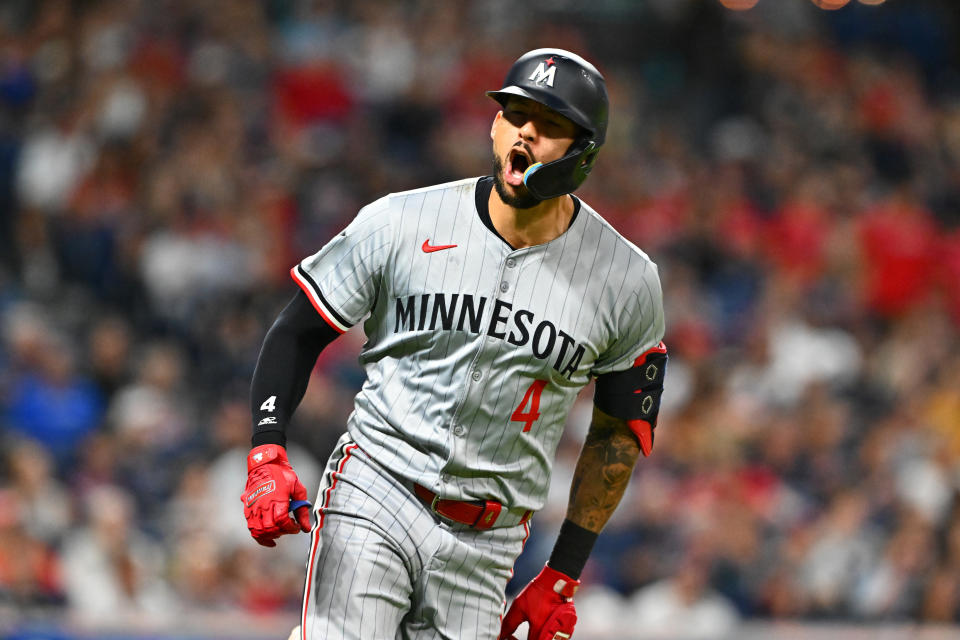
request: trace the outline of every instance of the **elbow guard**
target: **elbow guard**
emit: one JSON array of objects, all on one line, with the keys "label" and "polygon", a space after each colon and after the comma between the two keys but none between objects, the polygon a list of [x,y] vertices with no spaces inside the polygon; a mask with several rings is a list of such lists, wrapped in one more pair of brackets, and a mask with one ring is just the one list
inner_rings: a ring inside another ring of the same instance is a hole
[{"label": "elbow guard", "polygon": [[601,375],[597,378],[594,403],[599,409],[609,415],[626,421],[630,428],[637,437],[644,455],[649,457],[653,444],[653,434],[659,411],[668,356],[666,347],[662,341],[658,345],[646,351],[637,358],[631,368],[623,371]]}]

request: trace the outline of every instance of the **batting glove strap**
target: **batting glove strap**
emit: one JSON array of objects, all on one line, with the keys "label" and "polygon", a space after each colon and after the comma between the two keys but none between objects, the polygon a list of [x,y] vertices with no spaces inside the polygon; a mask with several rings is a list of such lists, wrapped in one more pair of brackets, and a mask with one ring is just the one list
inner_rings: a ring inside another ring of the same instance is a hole
[{"label": "batting glove strap", "polygon": [[549,566],[545,566],[534,582],[540,581],[547,585],[552,585],[552,590],[564,599],[571,600],[581,584],[581,580],[575,580],[563,573],[554,569]]},{"label": "batting glove strap", "polygon": [[266,444],[255,447],[251,450],[247,457],[247,468],[249,472],[258,467],[271,462],[276,462],[289,467],[289,463],[285,448],[279,445],[273,444]]}]

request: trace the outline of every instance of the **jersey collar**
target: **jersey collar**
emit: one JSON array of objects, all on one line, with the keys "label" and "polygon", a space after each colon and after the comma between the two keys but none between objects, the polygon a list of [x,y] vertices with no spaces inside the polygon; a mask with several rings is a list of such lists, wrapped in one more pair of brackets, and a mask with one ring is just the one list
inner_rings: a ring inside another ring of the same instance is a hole
[{"label": "jersey collar", "polygon": [[[485,176],[478,179],[475,191],[475,200],[477,212],[481,221],[491,232],[508,246],[513,252],[517,249],[508,243],[494,227],[489,211],[489,199],[493,186],[493,176]],[[581,203],[577,197],[571,194],[574,204],[574,210],[567,229],[571,228],[580,211]]]}]

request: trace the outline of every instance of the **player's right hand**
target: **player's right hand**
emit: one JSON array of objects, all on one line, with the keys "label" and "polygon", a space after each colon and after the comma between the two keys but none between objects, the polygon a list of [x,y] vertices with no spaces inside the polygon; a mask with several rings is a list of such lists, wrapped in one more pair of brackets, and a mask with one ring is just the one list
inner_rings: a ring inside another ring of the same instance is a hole
[{"label": "player's right hand", "polygon": [[[276,547],[275,539],[282,535],[310,531],[310,505],[306,501],[307,493],[290,464],[284,447],[274,444],[267,444],[253,448],[247,456],[248,477],[245,490],[241,496],[248,528],[253,538],[262,546]],[[295,501],[294,508],[295,519],[290,517],[291,500]]]},{"label": "player's right hand", "polygon": [[528,640],[565,640],[571,637],[577,620],[577,616],[573,602],[573,595],[581,583],[546,565],[543,569],[516,597],[503,620],[500,634],[497,640],[516,640],[512,634],[522,622],[527,621],[529,625],[527,636]]}]

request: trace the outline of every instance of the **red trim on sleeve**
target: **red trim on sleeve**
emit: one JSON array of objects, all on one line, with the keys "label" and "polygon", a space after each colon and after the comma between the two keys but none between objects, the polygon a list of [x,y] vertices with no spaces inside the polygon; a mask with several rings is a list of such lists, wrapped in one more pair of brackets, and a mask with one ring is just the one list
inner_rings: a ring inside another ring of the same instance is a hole
[{"label": "red trim on sleeve", "polygon": [[317,299],[314,292],[309,285],[300,278],[296,272],[296,267],[292,267],[290,271],[291,276],[297,284],[305,293],[315,309],[327,323],[327,324],[339,334],[343,334],[346,330],[328,316]]}]

